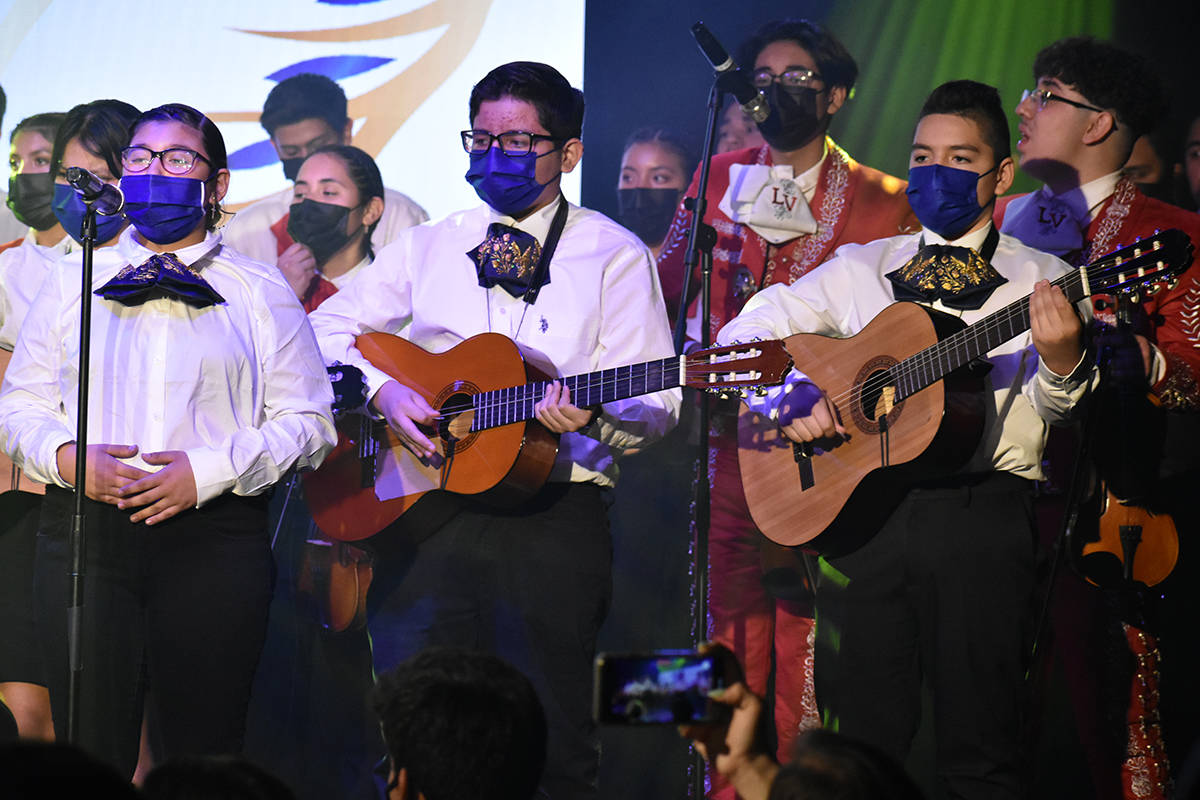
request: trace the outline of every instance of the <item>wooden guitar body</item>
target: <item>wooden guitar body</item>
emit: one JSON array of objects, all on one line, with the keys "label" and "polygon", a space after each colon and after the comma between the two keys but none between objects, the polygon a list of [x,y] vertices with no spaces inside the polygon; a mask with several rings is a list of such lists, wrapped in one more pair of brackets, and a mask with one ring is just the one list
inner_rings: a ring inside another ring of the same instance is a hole
[{"label": "wooden guitar body", "polygon": [[912,303],[897,303],[885,309],[858,334],[845,340],[803,333],[783,340],[797,367],[833,400],[850,439],[829,450],[814,449],[808,457],[782,434],[777,423],[743,407],[739,420],[739,461],[742,481],[755,524],[769,539],[787,546],[804,545],[825,552],[851,551],[880,527],[914,481],[951,473],[967,461],[978,445],[984,422],[982,379],[968,366],[898,402],[882,415],[884,371],[964,327],[958,319]]},{"label": "wooden guitar body", "polygon": [[[396,336],[371,332],[358,337],[356,347],[373,365],[421,394],[436,411],[466,406],[465,413],[446,413],[430,436],[439,451],[432,459],[418,459],[381,425],[362,425],[358,415],[346,415],[339,425],[339,443],[319,471],[305,475],[305,493],[314,518],[322,532],[336,540],[353,541],[369,537],[400,517],[427,492],[438,489],[475,496],[494,505],[512,505],[536,492],[545,483],[557,453],[557,437],[533,420],[472,431],[471,395],[516,386],[543,376],[525,361],[514,343],[500,334],[484,333],[466,340],[445,353],[432,354]],[[402,466],[401,496],[380,501],[376,493],[376,470],[361,458],[360,445],[371,435],[378,435],[381,452],[388,449]]]}]

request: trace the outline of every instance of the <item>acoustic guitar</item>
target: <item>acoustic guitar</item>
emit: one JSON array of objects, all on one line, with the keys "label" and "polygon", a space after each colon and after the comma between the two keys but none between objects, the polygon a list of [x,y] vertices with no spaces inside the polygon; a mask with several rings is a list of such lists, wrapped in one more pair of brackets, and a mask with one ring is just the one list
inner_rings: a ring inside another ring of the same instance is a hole
[{"label": "acoustic guitar", "polygon": [[[747,501],[756,526],[771,540],[787,546],[805,545],[817,551],[850,550],[882,525],[913,482],[951,474],[971,457],[982,435],[984,422],[982,356],[1030,328],[1028,296],[967,327],[956,318],[914,303],[895,303],[880,313],[859,334],[843,340],[809,333],[790,336],[783,342],[797,365],[833,402],[851,438],[828,451],[794,443],[783,435],[777,423],[743,406],[739,419],[739,464]],[[1092,294],[1145,291],[1153,293],[1170,284],[1190,264],[1192,247],[1187,235],[1174,228],[1128,246],[1054,281],[1073,304]]]},{"label": "acoustic guitar", "polygon": [[[437,489],[472,496],[499,507],[514,505],[535,493],[546,481],[557,455],[558,439],[535,420],[534,410],[551,380],[523,358],[516,344],[498,333],[479,334],[438,355],[396,336],[370,332],[356,338],[356,348],[375,367],[420,393],[439,414],[430,436],[438,451],[429,459],[416,457],[386,425],[360,414],[346,414],[339,423],[339,443],[319,469],[304,476],[305,493],[313,518],[323,533],[336,541],[355,541],[371,536],[396,520],[426,494]],[[587,407],[682,386],[728,392],[781,383],[792,362],[779,341],[720,347],[558,379],[570,392],[573,405]]]}]

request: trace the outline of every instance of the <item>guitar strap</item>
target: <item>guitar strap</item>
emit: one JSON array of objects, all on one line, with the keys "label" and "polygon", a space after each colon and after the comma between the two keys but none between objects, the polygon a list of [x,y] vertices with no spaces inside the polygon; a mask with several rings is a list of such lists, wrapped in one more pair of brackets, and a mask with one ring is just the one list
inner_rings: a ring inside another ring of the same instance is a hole
[{"label": "guitar strap", "polygon": [[531,278],[529,286],[522,298],[527,305],[535,304],[549,268],[550,263],[566,224],[569,207],[565,197],[560,195],[558,207],[554,216],[545,241],[542,246],[540,259]]}]

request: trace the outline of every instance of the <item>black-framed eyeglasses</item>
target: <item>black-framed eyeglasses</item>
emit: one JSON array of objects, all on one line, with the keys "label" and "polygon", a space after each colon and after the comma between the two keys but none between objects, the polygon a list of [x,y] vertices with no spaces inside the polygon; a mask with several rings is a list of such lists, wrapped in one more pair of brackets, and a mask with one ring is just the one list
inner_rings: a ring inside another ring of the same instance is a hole
[{"label": "black-framed eyeglasses", "polygon": [[776,76],[770,69],[762,68],[754,71],[751,77],[754,86],[761,89],[766,89],[777,81],[786,88],[818,88],[814,84],[822,81],[822,77],[813,69],[805,68],[791,68]]},{"label": "black-framed eyeglasses", "polygon": [[130,146],[121,151],[122,166],[126,172],[137,173],[147,170],[155,157],[159,158],[163,168],[168,173],[174,175],[183,175],[192,171],[198,158],[211,166],[212,162],[200,153],[186,148],[172,148],[162,151],[155,151],[142,146]]},{"label": "black-framed eyeglasses", "polygon": [[491,147],[493,142],[498,141],[501,149],[506,155],[518,156],[529,154],[538,141],[563,142],[560,138],[523,131],[507,131],[496,135],[484,130],[472,129],[461,131],[462,142],[465,152],[476,154],[486,153]]},{"label": "black-framed eyeglasses", "polygon": [[[1021,100],[1022,104],[1026,99],[1032,98],[1038,110],[1044,109],[1048,102],[1057,101],[1080,109],[1103,113],[1106,110],[1090,105],[1069,99],[1045,89],[1023,90]],[[1114,131],[1117,126],[1114,120]]]}]

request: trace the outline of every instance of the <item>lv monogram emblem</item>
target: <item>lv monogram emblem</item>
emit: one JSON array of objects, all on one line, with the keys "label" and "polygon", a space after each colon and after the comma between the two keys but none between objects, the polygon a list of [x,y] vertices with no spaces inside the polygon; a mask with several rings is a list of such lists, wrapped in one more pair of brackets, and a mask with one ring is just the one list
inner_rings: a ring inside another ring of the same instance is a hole
[{"label": "lv monogram emblem", "polygon": [[1061,211],[1055,212],[1039,206],[1038,222],[1045,224],[1049,224],[1056,228],[1066,219],[1067,214]]},{"label": "lv monogram emblem", "polygon": [[778,206],[780,205],[784,206],[788,212],[792,211],[795,207],[797,198],[792,192],[784,191],[782,198],[780,195],[780,188],[777,186],[772,188],[773,195],[771,203]]}]

